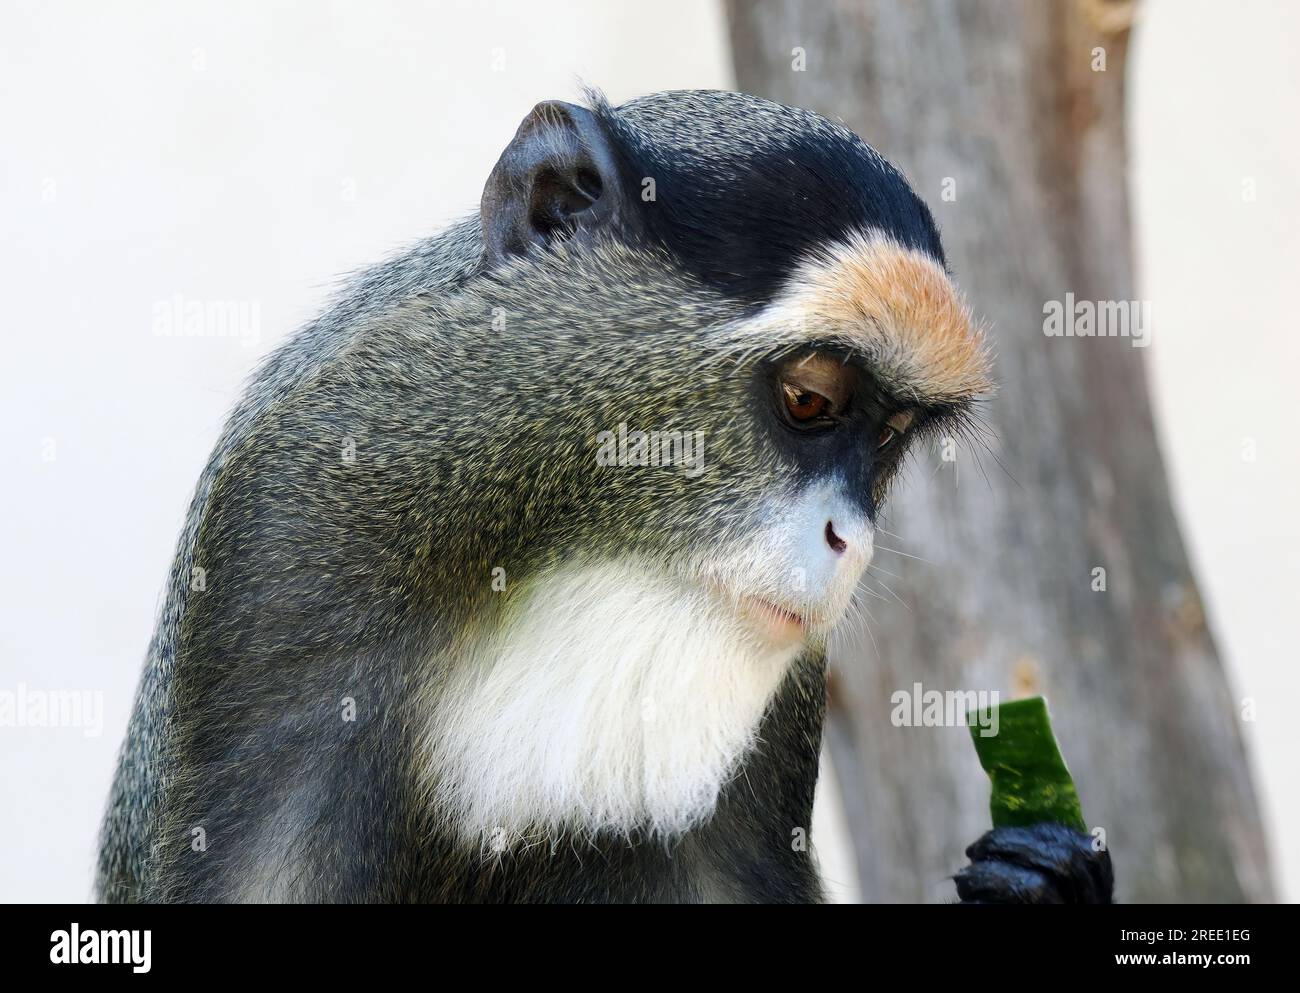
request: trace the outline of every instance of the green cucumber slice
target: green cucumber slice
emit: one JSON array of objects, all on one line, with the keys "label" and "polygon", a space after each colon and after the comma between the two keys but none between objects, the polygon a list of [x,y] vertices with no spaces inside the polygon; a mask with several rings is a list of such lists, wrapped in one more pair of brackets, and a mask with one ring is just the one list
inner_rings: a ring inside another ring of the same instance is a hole
[{"label": "green cucumber slice", "polygon": [[994,827],[1025,826],[1045,821],[1057,822],[1087,833],[1079,797],[1052,730],[1046,700],[1041,696],[1008,702],[997,706],[997,734],[985,737],[982,730],[993,726],[990,709],[968,712],[967,719],[979,761],[991,779],[990,810]]}]

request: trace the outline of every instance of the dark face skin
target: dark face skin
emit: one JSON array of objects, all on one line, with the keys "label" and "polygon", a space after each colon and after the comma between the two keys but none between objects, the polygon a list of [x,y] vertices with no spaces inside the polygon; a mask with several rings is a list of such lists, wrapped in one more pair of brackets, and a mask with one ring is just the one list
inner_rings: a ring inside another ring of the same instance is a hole
[{"label": "dark face skin", "polygon": [[874,521],[890,482],[918,431],[931,420],[924,408],[900,402],[882,389],[861,362],[839,352],[810,349],[788,357],[759,364],[754,403],[757,413],[768,423],[773,446],[794,466],[799,479],[810,482],[834,473],[842,474],[863,513]]}]

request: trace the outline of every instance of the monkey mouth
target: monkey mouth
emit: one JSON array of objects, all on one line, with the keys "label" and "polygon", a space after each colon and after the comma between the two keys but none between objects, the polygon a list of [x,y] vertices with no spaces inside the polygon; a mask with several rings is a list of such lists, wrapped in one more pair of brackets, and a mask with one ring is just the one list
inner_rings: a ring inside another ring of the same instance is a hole
[{"label": "monkey mouth", "polygon": [[805,615],[782,606],[768,599],[753,595],[744,595],[739,600],[740,613],[770,640],[779,644],[790,643],[801,640],[807,635],[810,625],[810,619]]}]

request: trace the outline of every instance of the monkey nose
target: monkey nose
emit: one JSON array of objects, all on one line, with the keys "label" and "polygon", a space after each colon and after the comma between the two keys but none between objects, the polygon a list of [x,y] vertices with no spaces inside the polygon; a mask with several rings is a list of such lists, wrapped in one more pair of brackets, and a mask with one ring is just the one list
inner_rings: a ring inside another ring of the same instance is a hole
[{"label": "monkey nose", "polygon": [[832,550],[838,554],[842,554],[847,548],[847,543],[834,531],[833,522],[828,520],[825,529],[825,536],[827,543]]}]

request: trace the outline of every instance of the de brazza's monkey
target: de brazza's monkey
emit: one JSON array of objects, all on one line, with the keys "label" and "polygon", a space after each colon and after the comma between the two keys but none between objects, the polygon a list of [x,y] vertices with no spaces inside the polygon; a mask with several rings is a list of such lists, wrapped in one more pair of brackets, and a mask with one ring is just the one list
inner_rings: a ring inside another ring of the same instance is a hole
[{"label": "de brazza's monkey", "polygon": [[[902,457],[917,438],[948,430],[990,386],[986,346],[949,278],[933,218],[899,173],[850,131],[817,115],[732,92],[670,92],[620,105],[540,103],[525,120],[488,179],[479,213],[362,276],[334,307],[269,357],[233,414],[200,481],[180,542],[103,829],[99,890],[103,900],[570,901],[814,901],[822,896],[814,860],[791,836],[810,823],[825,702],[825,644],[871,557],[874,519]],[[985,836],[958,880],[963,898],[994,901],[1109,899],[1109,862],[1072,831],[1049,825]]]}]

